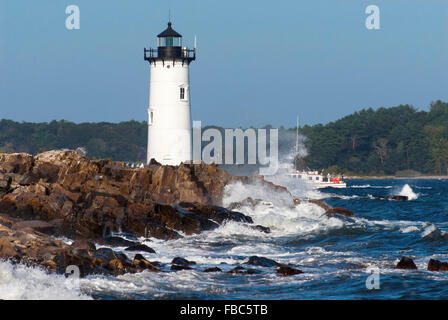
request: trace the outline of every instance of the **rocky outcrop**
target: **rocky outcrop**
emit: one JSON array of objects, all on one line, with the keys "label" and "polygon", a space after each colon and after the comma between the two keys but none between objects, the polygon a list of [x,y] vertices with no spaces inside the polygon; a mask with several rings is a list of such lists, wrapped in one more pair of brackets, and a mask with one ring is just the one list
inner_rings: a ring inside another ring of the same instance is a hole
[{"label": "rocky outcrop", "polygon": [[326,215],[329,216],[337,215],[347,217],[354,217],[354,212],[346,208],[334,207],[335,208],[330,208],[327,212],[326,210]]},{"label": "rocky outcrop", "polygon": [[194,265],[197,263],[194,261],[190,261],[184,258],[180,257],[175,257],[172,261],[171,269],[172,271],[187,270],[192,270],[192,267],[191,269],[190,265]]},{"label": "rocky outcrop", "polygon": [[[0,259],[10,259],[11,261],[43,266],[49,270],[63,273],[71,265],[79,266],[83,275],[94,273],[120,274],[145,270],[160,271],[157,263],[148,262],[140,253],[131,260],[122,252],[117,252],[100,246],[126,247],[123,251],[154,253],[153,249],[138,242],[138,237],[152,237],[167,240],[181,238],[183,234],[190,235],[214,229],[229,220],[243,223],[256,230],[269,233],[270,229],[261,225],[254,226],[251,218],[235,210],[244,205],[269,205],[269,203],[248,198],[245,203],[232,205],[227,208],[221,207],[225,186],[235,182],[247,184],[261,184],[274,194],[287,195],[291,207],[300,204],[300,200],[293,198],[287,189],[264,180],[262,176],[242,177],[234,176],[214,165],[188,163],[177,166],[163,166],[154,161],[144,168],[130,168],[123,163],[106,160],[91,160],[75,151],[61,150],[45,152],[34,156],[20,153],[12,154],[0,154]],[[191,268],[191,262],[179,259],[171,265],[171,270],[185,270]],[[230,273],[251,274],[258,271],[239,267]],[[332,208],[318,202],[336,214],[349,215],[345,209]],[[252,259],[255,265],[273,264],[264,258]],[[54,237],[63,236],[75,240],[71,246]],[[131,238],[116,237],[115,233],[128,234]]]},{"label": "rocky outcrop", "polygon": [[125,249],[127,251],[137,251],[151,253],[155,253],[157,252],[153,249],[143,244],[136,244],[138,245],[133,245]]},{"label": "rocky outcrop", "polygon": [[408,201],[409,199],[409,197],[408,196],[398,195],[380,196],[382,195],[372,195],[372,197],[376,199],[387,200],[404,201]]},{"label": "rocky outcrop", "polygon": [[325,211],[325,215],[328,217],[346,217],[351,218],[349,217],[354,217],[354,212],[348,209],[342,208],[337,207],[333,208],[326,204],[325,202],[318,200],[309,199],[308,202],[316,205],[324,209]]},{"label": "rocky outcrop", "polygon": [[253,223],[251,219],[243,214],[219,207],[225,185],[235,180],[248,181],[252,180],[262,181],[260,177],[249,178],[233,176],[213,165],[197,164],[182,164],[178,167],[153,164],[146,168],[134,169],[126,167],[124,163],[101,160],[91,160],[73,151],[50,151],[34,156],[23,154],[0,154],[0,211],[9,217],[24,221],[16,224],[16,228],[29,227],[50,234],[64,235],[71,238],[96,239],[102,238],[111,232],[121,230],[140,236],[173,239],[181,237],[179,231],[188,235],[215,228],[225,221],[230,220],[247,223]]},{"label": "rocky outcrop", "polygon": [[417,267],[414,262],[411,258],[403,256],[396,266],[395,269],[417,269]]},{"label": "rocky outcrop", "polygon": [[407,201],[410,199],[406,196],[398,195],[389,195],[391,196],[387,196],[386,199],[390,200],[401,201]]},{"label": "rocky outcrop", "polygon": [[247,262],[245,264],[257,266],[267,267],[280,266],[282,265],[275,261],[274,260],[263,257],[255,256],[251,256]]},{"label": "rocky outcrop", "polygon": [[213,267],[209,268],[206,268],[203,272],[209,273],[214,272],[222,272],[222,270],[218,267]]},{"label": "rocky outcrop", "polygon": [[251,275],[261,273],[257,270],[253,269],[245,269],[244,267],[238,266],[227,272],[227,273],[231,274],[242,275]]},{"label": "rocky outcrop", "polygon": [[300,274],[304,273],[301,270],[286,266],[282,266],[277,269],[277,274],[283,276],[287,276]]},{"label": "rocky outcrop", "polygon": [[[163,166],[155,162],[144,168],[137,169],[128,167],[123,163],[106,160],[90,160],[74,151],[62,150],[45,152],[34,156],[26,154],[0,154],[0,245],[0,258],[44,266],[50,270],[61,272],[70,264],[81,266],[82,274],[99,273],[119,274],[147,269],[158,271],[157,267],[138,255],[131,261],[125,254],[102,248],[97,249],[94,243],[111,246],[126,247],[125,251],[130,252],[134,251],[154,253],[154,250],[133,240],[127,240],[113,235],[117,232],[123,232],[131,235],[164,239],[174,239],[212,229],[229,220],[249,224],[253,223],[252,219],[244,214],[221,207],[224,186],[235,181],[263,183],[276,190],[285,189],[264,181],[262,177],[236,177],[214,165],[198,164],[182,164],[178,166]],[[77,240],[70,247],[52,236],[63,236]],[[264,232],[269,232],[269,228],[261,226],[251,226]],[[174,268],[189,266],[175,263]]]},{"label": "rocky outcrop", "polygon": [[448,262],[442,262],[438,260],[432,259],[430,259],[428,265],[427,270],[430,271],[448,271]]},{"label": "rocky outcrop", "polygon": [[137,264],[129,260],[125,254],[117,252],[107,248],[96,248],[95,244],[89,241],[83,240],[76,241],[69,245],[46,234],[31,229],[31,228],[15,230],[0,224],[0,258],[17,263],[24,263],[28,265],[39,265],[45,267],[48,271],[52,271],[60,273],[65,273],[70,266],[74,266],[78,267],[82,276],[95,273],[96,274],[119,275],[129,272],[133,273],[149,269],[153,272],[157,270],[148,266]]},{"label": "rocky outcrop", "polygon": [[194,261],[190,261],[184,258],[180,257],[174,257],[171,263],[174,265],[184,266],[188,266],[196,264],[196,262]]}]

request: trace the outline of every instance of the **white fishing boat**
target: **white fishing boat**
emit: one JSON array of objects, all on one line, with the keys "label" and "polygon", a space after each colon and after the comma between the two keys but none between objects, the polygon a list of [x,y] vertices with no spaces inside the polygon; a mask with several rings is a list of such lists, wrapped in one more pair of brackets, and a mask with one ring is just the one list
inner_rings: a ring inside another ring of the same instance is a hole
[{"label": "white fishing boat", "polygon": [[313,171],[306,167],[304,160],[300,157],[299,148],[299,120],[297,117],[296,145],[295,170],[289,174],[291,177],[302,180],[309,184],[314,188],[325,188],[329,187],[336,188],[346,188],[346,183],[343,179],[342,175],[333,176],[329,174],[325,176],[317,171]]},{"label": "white fishing boat", "polygon": [[346,188],[346,183],[341,176],[333,177],[330,175],[325,176],[316,171],[297,170],[290,173],[293,178],[300,179],[310,184],[314,188],[325,188],[329,187],[336,188]]}]

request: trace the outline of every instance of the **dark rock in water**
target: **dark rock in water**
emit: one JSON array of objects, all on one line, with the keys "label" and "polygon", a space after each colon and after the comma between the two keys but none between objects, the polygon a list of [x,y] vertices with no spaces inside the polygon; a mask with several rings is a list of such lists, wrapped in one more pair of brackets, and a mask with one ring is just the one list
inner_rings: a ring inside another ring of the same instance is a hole
[{"label": "dark rock in water", "polygon": [[307,201],[310,203],[312,203],[322,208],[327,212],[332,209],[331,208],[330,206],[329,206],[325,203],[323,201],[310,199],[310,200]]},{"label": "dark rock in water", "polygon": [[299,274],[300,274],[304,273],[301,270],[286,266],[282,266],[277,269],[277,273],[278,275],[287,276]]},{"label": "dark rock in water", "polygon": [[151,253],[156,253],[154,249],[151,248],[146,245],[142,244],[138,244],[129,247],[124,250],[129,251],[141,251]]},{"label": "dark rock in water", "polygon": [[161,268],[163,267],[163,263],[162,263],[158,261],[150,261],[151,264],[156,267],[160,269]]},{"label": "dark rock in water", "polygon": [[233,270],[228,271],[228,273],[233,274],[237,274],[244,273],[242,272],[246,269],[242,268],[244,267],[238,266],[232,269]]},{"label": "dark rock in water", "polygon": [[266,233],[270,233],[271,231],[269,227],[266,227],[261,225],[251,226],[249,224],[249,228],[259,231]]},{"label": "dark rock in water", "polygon": [[143,260],[146,259],[142,256],[144,255],[138,254],[137,254],[134,256],[134,260]]},{"label": "dark rock in water", "polygon": [[184,258],[180,257],[175,257],[172,261],[171,263],[174,265],[185,266],[193,265],[197,263],[194,261],[190,261]]},{"label": "dark rock in water", "polygon": [[222,270],[220,268],[216,267],[211,267],[213,268],[208,268],[203,271],[204,272],[222,272]]},{"label": "dark rock in water", "polygon": [[354,217],[354,212],[348,209],[336,207],[335,208],[331,208],[326,212],[327,216],[329,214],[336,214],[341,215],[347,217]]},{"label": "dark rock in water", "polygon": [[160,271],[160,269],[147,260],[140,254],[136,254],[133,260],[133,264],[138,268],[142,270],[147,270],[151,271],[156,272]]},{"label": "dark rock in water", "polygon": [[250,275],[255,274],[259,274],[260,272],[260,271],[253,269],[248,269],[242,274]]},{"label": "dark rock in water", "polygon": [[397,195],[389,195],[391,196],[387,196],[386,199],[391,200],[401,201],[405,201],[409,200],[407,196]]},{"label": "dark rock in water", "polygon": [[238,266],[233,269],[227,272],[227,273],[231,274],[235,274],[248,275],[256,274],[260,273],[260,271],[253,269],[246,269],[240,266]]},{"label": "dark rock in water", "polygon": [[427,270],[432,271],[448,271],[448,262],[442,262],[431,258],[428,264]]},{"label": "dark rock in water", "polygon": [[255,256],[251,256],[247,262],[244,263],[246,264],[265,267],[281,266],[281,264],[280,264],[275,261],[274,260],[263,257]]},{"label": "dark rock in water", "polygon": [[340,216],[350,218],[350,217],[354,217],[354,212],[348,209],[336,207],[334,208],[331,207],[322,201],[318,200],[313,200],[311,199],[307,201],[311,203],[312,203],[324,209],[325,211],[325,215],[328,217],[338,217]]},{"label": "dark rock in water", "polygon": [[408,257],[403,256],[396,266],[395,269],[417,269],[417,267],[412,259]]},{"label": "dark rock in water", "polygon": [[119,246],[123,247],[124,246],[128,247],[138,245],[136,242],[127,240],[123,238],[114,236],[107,236],[99,243],[106,244],[112,246]]},{"label": "dark rock in water", "polygon": [[173,271],[186,270],[192,270],[192,268],[186,265],[177,265],[173,264],[171,267],[172,272]]}]

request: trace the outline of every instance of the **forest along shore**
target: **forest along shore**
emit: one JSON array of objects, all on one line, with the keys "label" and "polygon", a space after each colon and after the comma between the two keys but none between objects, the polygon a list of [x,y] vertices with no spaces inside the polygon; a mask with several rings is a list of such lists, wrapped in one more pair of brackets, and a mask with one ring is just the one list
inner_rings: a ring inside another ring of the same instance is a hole
[{"label": "forest along shore", "polygon": [[[139,237],[171,240],[215,229],[227,221],[234,221],[263,232],[270,233],[269,228],[254,224],[251,218],[235,210],[240,206],[235,202],[225,208],[221,205],[225,186],[235,182],[261,185],[271,193],[288,199],[292,208],[304,201],[293,197],[287,189],[267,181],[262,176],[241,177],[232,175],[214,165],[198,164],[182,164],[178,166],[164,166],[154,162],[144,168],[130,168],[125,163],[108,160],[90,160],[85,156],[70,150],[58,150],[41,153],[34,156],[24,153],[0,153],[0,259],[33,266],[42,266],[50,272],[65,273],[68,266],[77,265],[80,269],[82,277],[91,274],[118,275],[146,270],[160,272],[159,263],[147,261],[140,253],[128,258],[132,251],[155,252],[152,248],[139,242]],[[322,207],[327,215],[354,216],[352,211],[341,208],[332,208],[321,201],[309,200],[310,204]],[[126,246],[125,252],[118,252],[102,246]],[[256,203],[263,200],[246,198],[243,203]],[[294,274],[294,270],[282,270],[278,273]],[[127,239],[117,237],[116,233],[129,235]],[[60,238],[74,240],[70,244]]]}]

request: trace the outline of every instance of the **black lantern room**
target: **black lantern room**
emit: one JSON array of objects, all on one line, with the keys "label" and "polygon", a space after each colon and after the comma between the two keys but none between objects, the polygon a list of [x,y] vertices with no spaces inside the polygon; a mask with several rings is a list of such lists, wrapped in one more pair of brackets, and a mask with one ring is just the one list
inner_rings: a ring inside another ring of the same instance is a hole
[{"label": "black lantern room", "polygon": [[150,63],[158,61],[162,61],[163,63],[166,61],[173,60],[174,63],[177,60],[182,60],[182,63],[191,61],[195,60],[196,50],[194,49],[189,49],[185,47],[182,47],[182,35],[175,31],[172,27],[172,23],[168,21],[168,27],[162,32],[157,36],[158,40],[158,45],[157,49],[144,49],[144,59]]}]

